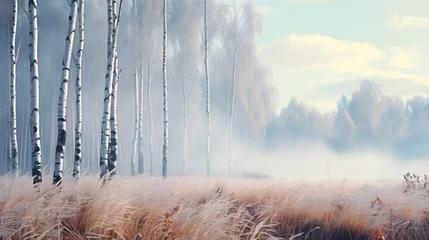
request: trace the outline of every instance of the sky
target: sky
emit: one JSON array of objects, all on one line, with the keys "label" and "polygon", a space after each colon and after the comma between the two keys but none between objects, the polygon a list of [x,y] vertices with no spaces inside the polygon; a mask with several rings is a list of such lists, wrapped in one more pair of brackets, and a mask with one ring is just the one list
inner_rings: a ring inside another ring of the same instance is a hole
[{"label": "sky", "polygon": [[279,110],[287,105],[292,96],[323,111],[331,111],[336,109],[336,100],[343,94],[350,97],[352,92],[358,89],[360,80],[368,79],[380,85],[384,93],[407,99],[417,94],[423,95],[429,84],[429,57],[429,15],[426,11],[429,7],[429,2],[425,0],[362,0],[358,1],[336,0],[253,0],[254,4],[264,18],[264,32],[257,38],[258,51],[263,63],[271,68],[274,83],[277,88],[279,97]]}]

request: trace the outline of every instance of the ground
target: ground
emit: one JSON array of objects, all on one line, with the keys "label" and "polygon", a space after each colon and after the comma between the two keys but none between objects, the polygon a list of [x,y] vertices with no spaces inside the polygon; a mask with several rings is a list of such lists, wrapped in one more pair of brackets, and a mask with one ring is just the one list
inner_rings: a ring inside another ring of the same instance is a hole
[{"label": "ground", "polygon": [[426,189],[404,192],[406,184],[400,181],[370,181],[366,182],[346,181],[302,181],[282,179],[250,179],[236,178],[170,177],[166,179],[142,176],[134,177],[124,177],[118,176],[102,187],[96,176],[84,176],[78,182],[71,179],[65,180],[59,188],[54,188],[47,179],[39,188],[33,188],[30,177],[20,177],[14,180],[9,177],[2,177],[0,183],[0,239],[184,239],[306,239],[311,240],[330,239],[334,240],[361,239],[427,239],[429,231],[429,195]]}]

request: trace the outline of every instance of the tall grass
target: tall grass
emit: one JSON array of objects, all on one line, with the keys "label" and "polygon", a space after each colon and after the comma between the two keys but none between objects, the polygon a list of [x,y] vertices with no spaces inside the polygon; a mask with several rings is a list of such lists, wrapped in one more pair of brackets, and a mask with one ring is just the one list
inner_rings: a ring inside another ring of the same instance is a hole
[{"label": "tall grass", "polygon": [[64,181],[60,188],[54,188],[47,181],[38,189],[33,188],[29,177],[20,177],[14,180],[8,177],[0,178],[0,238],[5,239],[200,239],[375,239],[427,239],[429,235],[429,215],[428,194],[426,190],[419,190],[412,194],[403,194],[404,183],[396,182],[369,182],[365,183],[345,181],[306,182],[279,180],[252,180],[227,178],[171,177],[166,179],[146,177],[117,177],[102,187],[97,177],[85,176],[78,182],[71,179]]}]

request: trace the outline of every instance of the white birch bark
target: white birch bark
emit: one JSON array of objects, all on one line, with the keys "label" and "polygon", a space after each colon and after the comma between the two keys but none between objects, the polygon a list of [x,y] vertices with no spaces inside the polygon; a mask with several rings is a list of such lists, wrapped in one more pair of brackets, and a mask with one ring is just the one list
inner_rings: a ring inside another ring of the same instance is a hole
[{"label": "white birch bark", "polygon": [[167,77],[166,73],[167,61],[167,0],[163,0],[163,70],[162,74],[163,82],[163,99],[164,105],[163,103],[164,119],[164,140],[163,149],[162,170],[162,176],[165,178],[167,175],[168,153],[168,108],[167,85]]},{"label": "white birch bark", "polygon": [[68,93],[68,85],[70,69],[70,65],[75,32],[76,18],[77,16],[78,0],[72,0],[70,9],[68,30],[67,35],[65,41],[65,51],[63,56],[61,82],[60,92],[58,106],[58,127],[57,144],[55,154],[55,165],[53,177],[53,184],[60,184],[62,180],[66,138],[66,132],[67,128],[66,123],[66,108]]},{"label": "white birch bark", "polygon": [[[113,70],[115,58],[114,54],[116,45],[116,40],[117,34],[115,26],[114,28],[113,3],[117,0],[108,0],[108,60],[106,73],[105,78],[104,98],[103,105],[103,114],[101,135],[100,154],[100,177],[103,178],[107,174],[108,152],[108,147],[110,136],[110,125],[109,121],[110,117],[111,97],[113,78]],[[113,42],[109,42],[110,39]]]},{"label": "white birch bark", "polygon": [[[117,110],[116,112],[117,106],[117,94],[119,78],[119,68],[118,63],[117,49],[115,49],[115,57],[113,77],[112,90],[111,99],[111,103],[110,130],[109,155],[108,164],[108,168],[111,178],[116,174],[116,169],[118,154],[118,146],[117,123]],[[114,5],[114,10],[116,8]]]},{"label": "white birch bark", "polygon": [[132,176],[136,175],[136,167],[137,147],[138,140],[139,120],[139,94],[138,75],[137,70],[135,67],[134,84],[135,91],[134,96],[134,101],[135,107],[134,112],[135,116],[134,123],[134,132],[132,146],[131,171]]},{"label": "white birch bark", "polygon": [[154,171],[154,167],[153,150],[153,121],[152,108],[151,89],[152,80],[151,79],[151,75],[152,65],[150,56],[149,55],[148,64],[148,77],[147,84],[148,91],[147,89],[148,101],[149,121],[149,167],[149,171],[150,175],[153,175]]},{"label": "white birch bark", "polygon": [[11,32],[10,47],[11,66],[10,73],[10,134],[9,138],[10,142],[9,146],[10,158],[9,162],[8,162],[10,169],[12,176],[17,176],[18,172],[18,154],[17,131],[16,106],[16,61],[17,63],[16,54],[16,35],[18,12],[18,0],[14,0],[13,5],[13,12]]},{"label": "white birch bark", "polygon": [[42,172],[41,168],[42,160],[41,151],[40,128],[40,123],[39,84],[38,54],[38,0],[29,0],[29,6],[28,4],[29,14],[28,13],[30,29],[29,32],[30,41],[29,46],[29,51],[31,83],[31,112],[30,119],[32,151],[32,170],[33,184],[38,184],[42,182]]},{"label": "white birch bark", "polygon": [[236,76],[236,66],[237,62],[236,59],[237,55],[236,53],[236,49],[234,50],[233,67],[232,86],[232,92],[231,101],[230,106],[231,104],[230,111],[229,119],[228,132],[228,158],[229,170],[229,174],[233,173],[232,172],[232,164],[231,153],[232,135],[233,121],[235,106],[235,96]]},{"label": "white birch bark", "polygon": [[138,173],[143,175],[144,171],[144,158],[143,131],[143,127],[144,101],[144,76],[143,61],[143,57],[142,59],[142,63],[140,67],[140,82],[139,87],[140,85],[139,94],[140,99],[139,102],[139,132],[138,161]]},{"label": "white birch bark", "polygon": [[187,126],[188,128],[187,115],[187,107],[186,88],[186,70],[187,66],[185,54],[182,55],[184,56],[183,63],[183,106],[184,120],[184,139],[183,152],[182,159],[183,163],[182,164],[183,172],[184,176],[186,173],[187,167],[188,143],[188,131]]},{"label": "white birch bark", "polygon": [[[116,122],[117,116],[116,112],[117,104],[117,91],[119,79],[119,68],[118,55],[117,48],[115,43],[113,50],[113,55],[114,60],[113,64],[113,69],[112,90],[110,96],[111,99],[109,125],[110,123],[110,135],[108,147],[108,170],[110,177],[116,176],[116,166],[118,155],[118,150],[117,127],[117,120]],[[118,18],[117,0],[113,0],[112,4],[113,10],[113,27],[117,35],[117,28],[119,19]]]},{"label": "white birch bark", "polygon": [[107,64],[111,63],[110,62],[109,57],[111,53],[112,43],[112,39],[113,35],[112,32],[114,23],[113,14],[113,0],[107,0],[107,4],[108,12],[107,16],[108,26],[107,46]]},{"label": "white birch bark", "polygon": [[211,172],[210,163],[211,165],[210,161],[211,155],[210,157],[211,143],[211,128],[210,107],[210,87],[208,63],[208,45],[207,12],[207,0],[204,0],[204,39],[205,55],[204,60],[206,83],[206,103],[207,125],[207,146],[206,167],[206,172],[207,176],[210,176]]},{"label": "white birch bark", "polygon": [[76,112],[75,135],[75,154],[73,172],[73,178],[80,178],[82,155],[82,86],[81,82],[82,76],[82,63],[84,47],[85,32],[84,27],[84,20],[85,12],[84,10],[85,0],[80,0],[79,7],[79,23],[80,37],[79,48],[77,54],[77,73],[75,90],[76,92]]}]

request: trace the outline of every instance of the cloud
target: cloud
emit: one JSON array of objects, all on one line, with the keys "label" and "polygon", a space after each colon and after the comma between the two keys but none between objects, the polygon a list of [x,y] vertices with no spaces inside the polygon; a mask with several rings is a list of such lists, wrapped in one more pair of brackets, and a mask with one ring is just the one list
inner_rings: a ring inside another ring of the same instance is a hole
[{"label": "cloud", "polygon": [[361,71],[370,68],[371,64],[385,60],[386,56],[385,52],[374,45],[369,43],[364,43],[337,39],[323,35],[307,34],[303,35],[291,34],[278,41],[270,45],[262,46],[259,52],[262,59],[274,68],[279,68],[296,71],[320,70],[339,71],[347,72],[354,71]]},{"label": "cloud", "polygon": [[272,8],[268,6],[264,5],[258,5],[260,4],[256,5],[255,6],[255,10],[263,16],[265,16],[271,13],[272,12]]},{"label": "cloud", "polygon": [[326,144],[333,150],[337,152],[357,152],[367,149],[389,154],[402,159],[428,159],[429,151],[426,146],[429,142],[429,108],[428,99],[422,96],[416,95],[405,101],[397,96],[384,94],[380,85],[373,81],[365,80],[360,82],[358,90],[354,91],[349,98],[341,96],[337,102],[337,111],[333,113],[323,113],[316,108],[307,105],[292,98],[288,106],[282,109],[281,113],[269,127],[267,131],[267,145],[274,148],[293,148],[297,142],[305,142],[309,143],[318,142]]},{"label": "cloud", "polygon": [[[318,106],[326,110],[329,104],[331,109],[335,106],[332,102],[333,93],[329,95],[316,91],[321,87],[331,84],[338,85],[346,81],[357,81],[363,79],[383,79],[382,85],[389,94],[394,93],[402,97],[407,97],[418,92],[411,92],[411,89],[417,90],[416,86],[427,85],[428,79],[414,72],[403,70],[417,69],[422,56],[420,46],[396,46],[389,48],[382,48],[370,43],[344,40],[318,34],[291,34],[269,45],[260,46],[258,52],[262,61],[272,68],[274,79],[280,94],[280,105],[285,106],[291,97],[296,97],[300,99],[305,99],[313,106]],[[291,78],[299,81],[290,82]],[[406,93],[399,93],[406,88]],[[354,85],[346,90],[348,91],[355,86]],[[401,86],[397,87],[400,82]]]},{"label": "cloud", "polygon": [[391,30],[398,31],[404,31],[408,29],[422,29],[429,28],[429,17],[409,16],[404,16],[394,13],[396,14],[390,14],[388,18],[387,25]]},{"label": "cloud", "polygon": [[395,68],[404,69],[416,68],[418,66],[417,62],[419,57],[420,57],[420,52],[418,48],[418,47],[403,48],[397,47],[392,47],[391,50],[392,58],[388,64],[388,66]]}]

